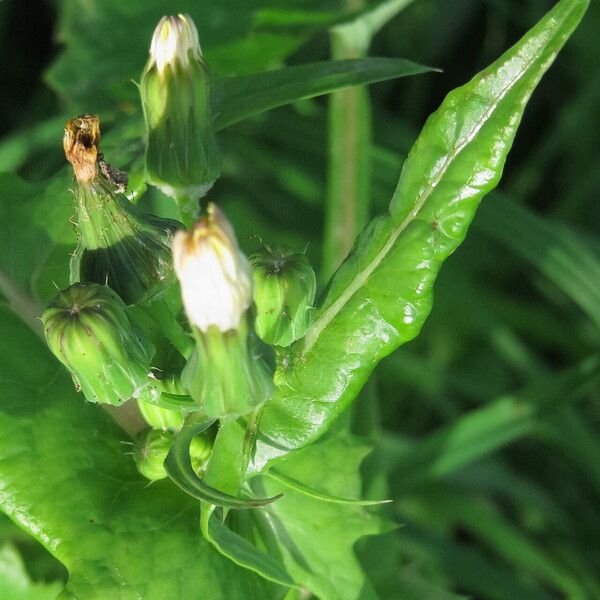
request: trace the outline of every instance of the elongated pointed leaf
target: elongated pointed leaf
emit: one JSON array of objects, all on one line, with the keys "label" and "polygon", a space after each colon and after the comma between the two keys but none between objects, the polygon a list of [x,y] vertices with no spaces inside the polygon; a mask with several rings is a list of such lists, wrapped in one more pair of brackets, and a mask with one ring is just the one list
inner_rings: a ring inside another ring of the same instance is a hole
[{"label": "elongated pointed leaf", "polygon": [[323,491],[315,487],[309,486],[300,481],[281,472],[276,469],[272,469],[267,472],[267,476],[274,480],[287,486],[299,493],[312,498],[325,502],[344,505],[365,506],[371,506],[389,503],[394,500],[374,500],[356,499],[333,495]]},{"label": "elongated pointed leaf", "polygon": [[323,95],[347,86],[369,84],[390,79],[429,72],[433,69],[402,59],[369,58],[352,60],[328,61],[264,72],[250,75],[218,79],[214,82],[214,92],[213,105],[216,129],[222,129],[254,114],[262,112],[302,99]]},{"label": "elongated pointed leaf", "polygon": [[232,531],[223,523],[215,513],[215,506],[205,506],[202,511],[201,524],[201,530],[204,538],[211,542],[219,552],[237,564],[258,574],[268,580],[290,587],[297,587],[283,565],[270,555],[260,551],[248,540]]},{"label": "elongated pointed leaf", "polygon": [[289,366],[283,374],[287,380],[263,411],[253,469],[260,469],[271,459],[317,439],[352,401],[379,360],[417,335],[431,309],[433,285],[442,263],[462,242],[482,197],[496,186],[529,97],[582,17],[588,5],[588,0],[562,0],[512,48],[470,82],[450,93],[441,106],[427,121],[405,164],[388,213],[372,222],[359,237],[351,254],[335,275],[312,327],[303,340],[293,347],[284,362]]}]

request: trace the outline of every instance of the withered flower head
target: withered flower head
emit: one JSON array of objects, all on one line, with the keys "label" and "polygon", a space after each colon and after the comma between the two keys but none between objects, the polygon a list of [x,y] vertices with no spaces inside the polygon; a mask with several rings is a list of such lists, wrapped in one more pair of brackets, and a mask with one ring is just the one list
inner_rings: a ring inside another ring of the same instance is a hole
[{"label": "withered flower head", "polygon": [[96,115],[86,114],[70,120],[66,124],[63,139],[63,145],[65,154],[68,161],[72,164],[77,180],[81,183],[88,183],[94,179],[96,175],[96,167],[100,137],[100,121]]}]

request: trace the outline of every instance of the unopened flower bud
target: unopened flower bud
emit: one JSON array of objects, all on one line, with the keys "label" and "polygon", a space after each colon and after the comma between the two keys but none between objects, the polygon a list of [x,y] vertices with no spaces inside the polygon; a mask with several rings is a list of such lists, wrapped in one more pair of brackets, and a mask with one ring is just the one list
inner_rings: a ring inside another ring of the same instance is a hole
[{"label": "unopened flower bud", "polygon": [[154,429],[169,430],[179,430],[183,425],[185,417],[182,411],[165,408],[139,398],[137,402],[141,414],[146,422]]},{"label": "unopened flower bud", "polygon": [[150,56],[141,78],[140,91],[147,131],[146,166],[148,180],[168,195],[177,198],[184,196],[197,199],[207,192],[220,174],[220,158],[213,129],[211,107],[211,84],[209,74],[203,60],[196,27],[190,16],[180,14],[162,18],[156,27],[150,47]]},{"label": "unopened flower bud", "polygon": [[305,255],[286,250],[265,248],[250,258],[253,269],[254,299],[256,309],[255,332],[265,342],[272,345],[287,346],[304,335],[311,323],[316,286],[315,274]]},{"label": "unopened flower bud", "polygon": [[190,323],[205,334],[211,326],[222,332],[237,329],[252,300],[252,287],[250,266],[248,260],[239,248],[232,226],[222,212],[213,204],[209,204],[207,216],[199,220],[189,232],[179,230],[175,235],[173,241],[173,257],[175,271],[180,282],[184,307]]},{"label": "unopened flower bud", "polygon": [[175,434],[171,431],[161,431],[154,429],[148,429],[139,434],[136,439],[133,448],[133,456],[137,469],[143,476],[152,481],[156,481],[167,477],[167,473],[164,467],[164,461],[174,442],[175,438]]},{"label": "unopened flower bud", "polygon": [[196,346],[183,371],[181,381],[190,394],[208,416],[218,418],[239,416],[250,412],[267,400],[272,390],[272,377],[262,361],[253,356],[246,315],[252,299],[252,286],[249,262],[238,246],[232,226],[220,210],[212,204],[208,208],[208,216],[197,222],[190,232],[176,232],[173,243],[173,251],[175,270],[180,281],[184,307],[195,336]]},{"label": "unopened flower bud", "polygon": [[199,477],[202,477],[205,471],[212,451],[213,443],[213,439],[210,432],[205,432],[195,436],[192,440],[189,451],[193,469]]},{"label": "unopened flower bud", "polygon": [[138,394],[148,382],[148,374],[154,349],[141,330],[130,318],[120,297],[107,287],[91,283],[78,283],[59,293],[50,303],[42,315],[46,339],[51,350],[70,371],[76,384],[90,402],[119,405]]},{"label": "unopened flower bud", "polygon": [[71,282],[81,281],[105,284],[117,292],[127,305],[147,301],[174,283],[170,247],[173,232],[179,224],[173,221],[143,214],[132,205],[97,166],[98,146],[100,138],[99,119],[92,115],[85,115],[67,122],[64,139],[65,154],[73,166],[77,182],[75,191],[78,244],[71,266]]}]

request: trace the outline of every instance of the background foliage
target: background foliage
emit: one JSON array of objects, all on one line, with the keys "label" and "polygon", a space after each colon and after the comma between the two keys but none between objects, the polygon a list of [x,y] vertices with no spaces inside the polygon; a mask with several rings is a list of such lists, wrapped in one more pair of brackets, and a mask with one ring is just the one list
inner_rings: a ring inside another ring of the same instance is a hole
[{"label": "background foliage", "polygon": [[[335,581],[339,591],[374,588],[383,598],[600,598],[600,512],[599,368],[600,316],[600,245],[598,241],[600,177],[600,74],[597,63],[600,4],[593,2],[585,19],[530,102],[499,190],[486,199],[462,248],[448,260],[438,280],[433,311],[419,337],[384,360],[350,412],[341,419],[322,451],[334,457],[343,451],[356,468],[371,443],[375,449],[362,463],[362,496],[398,500],[382,512],[401,526],[378,538],[362,538],[357,546],[368,579],[356,579],[352,556],[335,556],[349,566],[349,580]],[[27,315],[67,282],[66,258],[73,241],[68,190],[70,179],[59,144],[65,119],[82,112],[97,112],[105,123],[103,149],[109,161],[132,172],[132,184],[141,186],[138,93],[131,80],[140,76],[153,26],[163,13],[189,11],[198,23],[207,59],[216,75],[238,74],[330,57],[328,29],[348,18],[348,6],[341,1],[203,2],[66,0],[39,3],[39,11],[27,12],[14,0],[0,3],[0,34],[5,55],[0,64],[3,87],[0,121],[0,195],[0,282],[4,300],[0,315],[4,343],[0,349],[0,458],[26,481],[44,477],[51,484],[58,509],[43,516],[46,522],[60,521],[61,511],[78,510],[97,485],[96,503],[84,507],[99,528],[107,519],[121,527],[121,547],[99,547],[74,530],[60,542],[41,540],[71,570],[73,555],[92,563],[109,551],[126,578],[144,578],[143,563],[132,564],[130,548],[146,547],[152,516],[171,513],[170,533],[189,528],[189,502],[153,488],[149,493],[116,458],[123,449],[104,442],[112,425],[73,394],[66,378],[15,314]],[[449,91],[489,64],[552,6],[551,0],[414,0],[373,38],[370,55],[404,57],[444,71],[372,86],[371,211],[374,215],[389,203],[404,158],[424,121]],[[321,265],[328,150],[326,100],[300,102],[236,125],[221,133],[225,173],[211,198],[224,206],[246,250],[256,249],[256,237],[307,251],[313,264]],[[0,597],[53,598],[66,572],[38,543],[5,520],[1,521]],[[180,597],[193,597],[195,583],[178,570],[186,549],[164,531],[164,545],[145,558],[160,566],[166,580],[178,580]],[[215,555],[215,569],[230,570],[230,588],[214,580],[214,597],[264,597],[266,583]],[[356,537],[389,528],[352,506],[345,517]],[[330,493],[358,495],[360,484],[353,468],[342,481],[322,482]],[[11,481],[2,481],[3,508],[16,520],[24,499],[11,496]],[[276,516],[288,523],[302,508],[290,489]],[[67,412],[47,397],[50,384],[72,401]],[[116,497],[103,498],[102,477],[115,479]],[[204,541],[198,539],[189,564],[201,568]],[[142,202],[162,211],[160,193],[150,190]],[[363,438],[365,446],[353,446],[345,439],[348,429]],[[120,575],[106,568],[98,581],[115,582]],[[288,568],[319,571],[317,556],[312,563]],[[30,441],[15,448],[9,431]],[[145,522],[131,521],[143,505]],[[81,571],[80,593],[85,597],[86,574]],[[319,462],[309,455],[299,469]],[[55,440],[67,438],[62,455]],[[27,386],[14,390],[20,377]]]}]

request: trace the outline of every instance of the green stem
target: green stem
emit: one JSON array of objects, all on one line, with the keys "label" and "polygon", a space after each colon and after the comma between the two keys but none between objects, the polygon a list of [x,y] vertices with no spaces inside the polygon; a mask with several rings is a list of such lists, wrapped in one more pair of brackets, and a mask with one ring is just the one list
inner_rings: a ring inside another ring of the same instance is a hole
[{"label": "green stem", "polygon": [[181,222],[189,229],[199,217],[199,200],[193,198],[188,195],[179,195],[175,199],[178,209]]},{"label": "green stem", "polygon": [[[347,255],[357,234],[366,223],[368,216],[370,168],[371,124],[370,104],[367,90],[361,86],[338,91],[331,95],[328,111],[329,162],[328,187],[325,216],[325,235],[322,270],[323,281],[327,280]],[[355,46],[351,28],[345,25],[333,27],[330,33],[332,58],[338,59],[361,58],[365,52]]]},{"label": "green stem", "polygon": [[[328,119],[329,157],[328,187],[325,214],[325,235],[321,276],[323,283],[327,281],[349,252],[357,235],[366,224],[369,216],[372,133],[371,135],[371,109],[368,91],[363,85],[334,92],[330,97]],[[362,14],[353,21],[335,26],[329,29],[332,59],[353,59],[366,57],[373,36],[393,17],[413,0],[388,0],[371,11]]]}]

